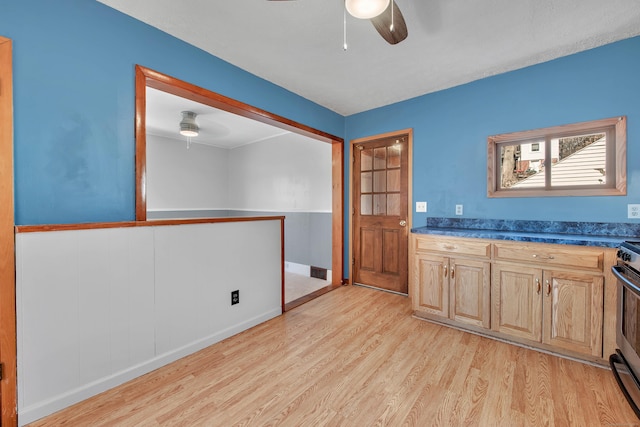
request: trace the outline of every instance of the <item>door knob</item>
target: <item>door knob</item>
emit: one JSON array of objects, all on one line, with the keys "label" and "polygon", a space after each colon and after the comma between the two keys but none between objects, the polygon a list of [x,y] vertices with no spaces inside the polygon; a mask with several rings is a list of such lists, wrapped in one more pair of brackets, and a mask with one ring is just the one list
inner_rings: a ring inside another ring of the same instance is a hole
[{"label": "door knob", "polygon": [[400,220],[399,225],[403,227],[406,226],[406,220]]}]

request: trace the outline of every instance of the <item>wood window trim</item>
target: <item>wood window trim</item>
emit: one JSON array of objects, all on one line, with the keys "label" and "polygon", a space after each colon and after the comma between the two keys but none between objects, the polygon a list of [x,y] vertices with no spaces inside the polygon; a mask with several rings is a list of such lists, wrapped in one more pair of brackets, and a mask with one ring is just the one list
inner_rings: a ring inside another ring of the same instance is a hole
[{"label": "wood window trim", "polygon": [[[626,161],[626,116],[616,117],[572,124],[489,136],[487,140],[487,197],[492,198],[525,197],[574,196],[624,196],[627,192]],[[525,141],[550,135],[562,135],[604,128],[615,127],[615,160],[615,185],[611,187],[594,189],[595,188],[581,188],[552,190],[544,189],[518,190],[499,190],[498,185],[498,173],[500,166],[497,156],[499,143]]]},{"label": "wood window trim", "polygon": [[[332,254],[333,288],[343,284],[344,224],[343,210],[344,200],[344,140],[338,137],[238,101],[140,65],[135,65],[135,111],[136,163],[136,221],[147,221],[146,182],[146,88],[150,87],[229,112],[299,134],[318,140],[332,144]],[[283,296],[284,294],[284,271],[283,273]]]}]

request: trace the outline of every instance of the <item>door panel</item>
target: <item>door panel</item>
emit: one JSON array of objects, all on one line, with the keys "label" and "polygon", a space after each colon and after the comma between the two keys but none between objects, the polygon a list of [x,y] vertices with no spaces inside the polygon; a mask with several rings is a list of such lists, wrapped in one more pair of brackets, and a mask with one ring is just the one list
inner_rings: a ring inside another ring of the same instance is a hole
[{"label": "door panel", "polygon": [[407,294],[408,290],[408,151],[409,139],[407,133],[356,144],[354,148],[353,187],[353,233],[354,251],[353,267],[354,282]]},{"label": "door panel", "polygon": [[392,274],[400,274],[400,268],[398,256],[398,249],[401,239],[400,232],[397,230],[383,230],[382,235],[383,236],[382,247],[383,255],[382,253],[383,270],[382,268],[383,273]]},{"label": "door panel", "polygon": [[412,296],[414,310],[423,311],[445,317],[449,316],[449,288],[448,273],[445,269],[448,264],[448,258],[429,255],[419,255],[414,266],[414,283],[419,283],[418,295]]},{"label": "door panel", "polygon": [[545,290],[544,305],[544,338],[542,342],[571,350],[602,357],[602,336],[598,331],[602,331],[603,311],[603,278],[599,276],[550,271],[545,271],[545,287],[550,286]]},{"label": "door panel", "polygon": [[360,259],[362,260],[361,267],[362,270],[373,271],[375,270],[374,259],[375,261],[376,235],[376,229],[362,229],[360,235]]},{"label": "door panel", "polygon": [[495,302],[492,307],[492,316],[491,321],[492,329],[507,334],[540,342],[542,329],[542,270],[528,267],[496,264],[493,271],[492,286],[492,292]]},{"label": "door panel", "polygon": [[490,265],[488,262],[472,260],[460,260],[452,259],[450,260],[451,318],[454,320],[486,328],[490,328]]}]

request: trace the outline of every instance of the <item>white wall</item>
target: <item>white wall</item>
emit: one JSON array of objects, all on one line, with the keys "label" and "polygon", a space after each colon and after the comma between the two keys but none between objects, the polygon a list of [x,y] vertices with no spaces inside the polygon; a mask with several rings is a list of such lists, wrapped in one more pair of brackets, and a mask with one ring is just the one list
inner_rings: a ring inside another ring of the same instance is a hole
[{"label": "white wall", "polygon": [[151,211],[172,210],[230,210],[332,212],[332,169],[331,144],[290,133],[230,150],[192,143],[190,149],[185,148],[187,142],[148,134],[147,141],[147,209]]},{"label": "white wall", "polygon": [[[280,220],[263,221],[25,233],[16,234],[18,357],[18,415],[21,426],[136,377],[276,316],[281,313],[281,263]],[[240,304],[230,306],[230,292],[240,290]]]},{"label": "white wall", "polygon": [[187,150],[185,141],[178,140],[147,134],[147,210],[183,210],[228,209],[228,158],[229,150],[201,144],[192,143]]},{"label": "white wall", "polygon": [[194,143],[188,151],[185,141],[148,135],[148,164],[147,206],[149,219],[206,217],[282,215],[286,216],[285,224],[286,256],[287,261],[330,269],[332,264],[332,145],[296,134],[289,133],[232,149],[222,149]]},{"label": "white wall", "polygon": [[305,138],[302,141],[300,136],[293,134],[287,134],[279,137],[233,149],[229,155],[229,208],[240,210],[325,212],[331,212],[332,206],[331,202],[332,188],[331,175],[332,169],[331,144]]}]

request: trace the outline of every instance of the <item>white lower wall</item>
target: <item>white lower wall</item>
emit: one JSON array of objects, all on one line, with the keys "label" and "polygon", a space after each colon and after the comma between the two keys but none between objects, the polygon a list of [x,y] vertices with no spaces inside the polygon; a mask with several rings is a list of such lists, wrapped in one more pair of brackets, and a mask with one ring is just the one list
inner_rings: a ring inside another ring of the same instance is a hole
[{"label": "white lower wall", "polygon": [[[18,413],[21,426],[136,377],[281,314],[281,273],[280,220],[266,221],[100,229],[16,234],[18,359]],[[230,306],[231,290],[240,290],[240,304]]]}]

